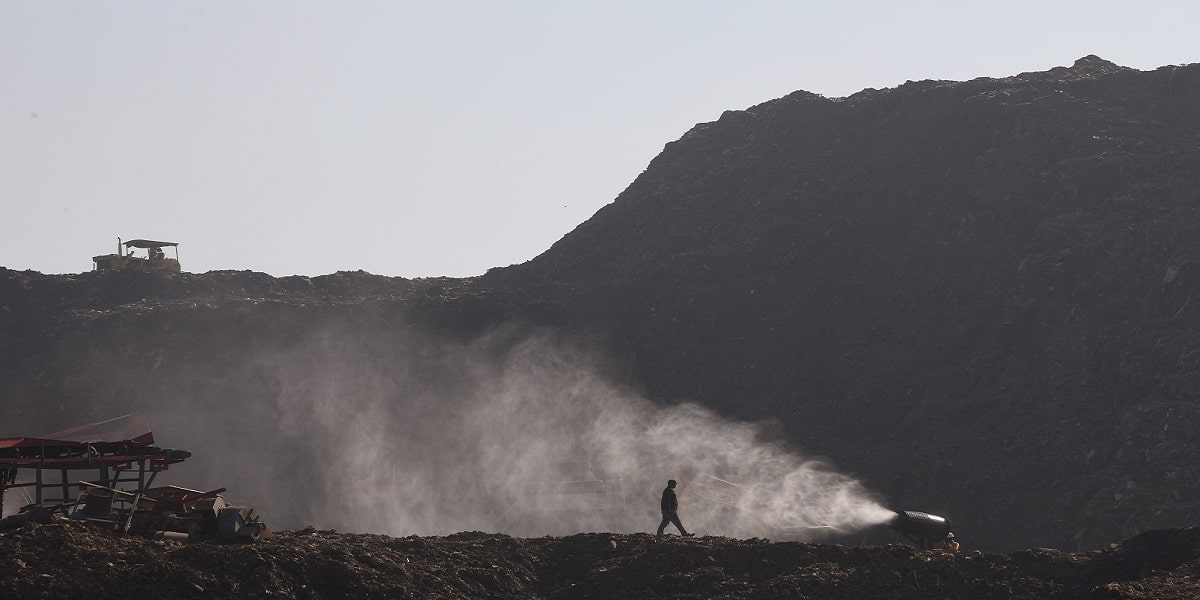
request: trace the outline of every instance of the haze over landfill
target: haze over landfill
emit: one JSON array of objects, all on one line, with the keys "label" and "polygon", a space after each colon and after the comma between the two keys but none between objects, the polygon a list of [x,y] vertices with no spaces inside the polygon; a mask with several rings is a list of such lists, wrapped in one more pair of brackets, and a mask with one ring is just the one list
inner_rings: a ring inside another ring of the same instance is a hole
[{"label": "haze over landfill", "polygon": [[[0,484],[31,464],[28,456],[69,447],[93,467],[101,442],[55,446],[29,437],[122,415],[150,415],[157,443],[192,453],[160,481],[224,494],[284,530],[249,547],[134,539],[66,517],[70,485],[61,481],[61,505],[0,520],[0,598],[51,597],[373,597],[759,597],[1194,598],[1200,595],[1200,351],[1200,64],[1194,62],[1194,5],[1007,5],[986,13],[972,7],[667,4],[570,7],[542,4],[413,7],[383,3],[342,9],[283,2],[184,6],[35,4],[0,7],[0,68],[14,91],[0,100],[0,195],[11,234],[0,240]],[[683,520],[699,537],[653,536],[664,478],[678,479]],[[180,261],[103,256],[119,237],[181,241]],[[940,540],[952,524],[963,553],[929,552],[921,522]]]},{"label": "haze over landfill", "polygon": [[[0,378],[10,432],[43,432],[119,413],[152,412],[158,438],[196,453],[170,475],[200,489],[224,488],[285,525],[313,522],[240,550],[226,546],[118,538],[87,523],[32,511],[0,520],[0,597],[76,596],[100,589],[105,598],[255,596],[306,598],[357,590],[368,596],[562,597],[808,597],[1193,598],[1200,590],[1198,412],[1200,311],[1192,301],[1200,287],[1200,63],[1140,71],[1088,54],[1066,65],[998,78],[914,82],[834,100],[801,90],[694,126],[660,153],[616,200],[533,260],[472,278],[396,278],[355,271],[278,278],[248,270],[179,272],[174,261],[113,256],[97,261],[113,270],[54,276],[0,267]],[[686,521],[702,536],[655,538],[650,529],[663,476],[679,479]],[[894,543],[902,525],[945,536],[947,520],[971,550],[954,554]],[[853,536],[833,545],[778,542],[818,530],[832,526]],[[29,464],[10,450],[57,447],[8,436],[4,464]],[[400,537],[476,526],[527,535],[550,530],[560,537],[524,538],[483,531]],[[318,529],[333,524],[394,535]],[[100,443],[69,447],[91,459]]]}]

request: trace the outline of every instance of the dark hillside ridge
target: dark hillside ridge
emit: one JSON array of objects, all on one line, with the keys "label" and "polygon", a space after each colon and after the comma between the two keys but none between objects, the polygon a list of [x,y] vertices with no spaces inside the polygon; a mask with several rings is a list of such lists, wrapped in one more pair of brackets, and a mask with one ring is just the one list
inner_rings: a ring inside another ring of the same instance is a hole
[{"label": "dark hillside ridge", "polygon": [[[276,279],[250,272],[46,275],[0,269],[0,384],[7,409],[0,435],[30,435],[177,401],[187,412],[155,426],[176,433],[169,443],[198,452],[197,465],[211,449],[275,472],[298,473],[293,489],[257,489],[255,471],[213,461],[199,482],[244,491],[278,528],[314,522],[313,500],[331,492],[306,485],[329,474],[310,439],[280,425],[305,419],[275,402],[290,390],[273,359],[319,339],[325,352],[363,371],[386,373],[385,381],[354,382],[343,398],[351,414],[358,395],[400,380],[438,398],[455,398],[463,365],[449,359],[451,345],[498,353],[528,330],[546,330],[604,355],[606,374],[664,404],[693,400],[737,419],[775,421],[779,432],[804,452],[826,456],[898,507],[946,515],[967,548],[1006,551],[1037,546],[1089,551],[1152,529],[1192,525],[1200,516],[1200,407],[1200,297],[1200,64],[1138,72],[1087,56],[1074,65],[1000,79],[916,82],[832,100],[801,91],[697,126],[668,146],[616,200],[534,260],[471,279],[406,280],[355,273]],[[399,420],[396,438],[432,424]]]},{"label": "dark hillside ridge", "polygon": [[892,500],[954,517],[992,547],[1006,549],[1036,545],[1090,549],[1150,527],[1194,523],[1200,516],[1199,420],[1200,370],[1200,297],[1200,64],[1138,72],[1089,55],[1068,68],[967,82],[923,81],[832,100],[801,91],[697,126],[665,149],[619,197],[545,253],[526,264],[489,272],[483,281],[516,296],[557,299],[553,318],[566,323],[590,322],[616,339],[617,353],[633,356],[632,376],[662,400],[693,399],[746,419],[778,419],[802,448],[834,457]]}]

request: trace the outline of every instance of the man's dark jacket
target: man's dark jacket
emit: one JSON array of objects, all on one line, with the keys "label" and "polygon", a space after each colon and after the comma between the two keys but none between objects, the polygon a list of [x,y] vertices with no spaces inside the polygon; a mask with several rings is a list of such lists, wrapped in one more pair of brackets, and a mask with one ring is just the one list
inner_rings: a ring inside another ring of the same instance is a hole
[{"label": "man's dark jacket", "polygon": [[678,508],[678,503],[676,495],[673,489],[669,487],[664,489],[661,501],[661,509],[663,513],[676,513]]}]

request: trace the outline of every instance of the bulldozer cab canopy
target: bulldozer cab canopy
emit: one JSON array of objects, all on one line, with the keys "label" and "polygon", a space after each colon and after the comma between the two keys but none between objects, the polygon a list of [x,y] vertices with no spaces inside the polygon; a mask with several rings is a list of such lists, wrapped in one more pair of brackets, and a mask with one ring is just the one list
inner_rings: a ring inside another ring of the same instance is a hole
[{"label": "bulldozer cab canopy", "polygon": [[158,248],[169,246],[178,246],[178,243],[173,242],[157,241],[141,239],[135,239],[124,242],[124,246],[128,249],[133,248],[145,249]]}]

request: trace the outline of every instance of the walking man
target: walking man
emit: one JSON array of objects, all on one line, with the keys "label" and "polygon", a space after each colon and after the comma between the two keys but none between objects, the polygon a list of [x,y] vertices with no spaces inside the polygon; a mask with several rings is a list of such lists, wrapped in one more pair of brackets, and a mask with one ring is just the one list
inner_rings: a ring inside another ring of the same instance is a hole
[{"label": "walking man", "polygon": [[695,535],[686,531],[681,523],[678,514],[678,501],[674,490],[677,484],[676,480],[669,480],[666,487],[663,492],[661,502],[661,509],[663,517],[657,531],[657,536],[662,536],[664,530],[669,523],[673,523],[683,537],[689,537]]}]

